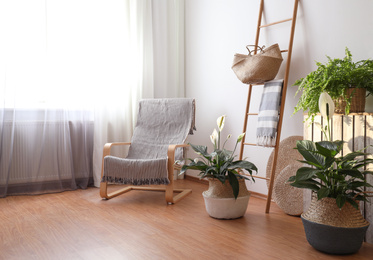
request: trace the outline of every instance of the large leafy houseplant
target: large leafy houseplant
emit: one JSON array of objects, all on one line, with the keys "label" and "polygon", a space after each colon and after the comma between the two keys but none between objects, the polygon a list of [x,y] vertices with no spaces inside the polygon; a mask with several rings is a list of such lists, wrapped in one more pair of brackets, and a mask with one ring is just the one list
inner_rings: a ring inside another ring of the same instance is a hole
[{"label": "large leafy houseplant", "polygon": [[328,94],[324,93],[320,96],[320,107],[321,115],[327,120],[327,124],[323,130],[326,141],[314,142],[307,140],[297,141],[296,148],[305,160],[300,161],[306,165],[297,170],[296,175],[289,178],[290,185],[299,188],[304,188],[309,189],[316,193],[318,201],[326,197],[335,198],[338,207],[342,208],[346,202],[350,203],[353,207],[358,208],[357,201],[366,201],[369,195],[364,191],[364,187],[373,187],[372,185],[367,182],[365,176],[369,174],[373,174],[373,172],[365,169],[367,165],[373,162],[373,159],[366,157],[372,155],[364,152],[364,149],[341,156],[339,154],[343,147],[343,141],[330,141],[331,132],[330,131],[330,119],[333,115],[333,111],[334,105],[332,100]]},{"label": "large leafy houseplant", "polygon": [[354,87],[355,88],[365,88],[369,94],[373,94],[373,60],[362,60],[357,62],[353,62],[351,53],[346,46],[345,51],[345,57],[342,59],[337,58],[333,59],[326,55],[328,61],[325,65],[316,61],[317,70],[313,71],[304,77],[296,81],[293,85],[298,87],[297,93],[302,92],[298,102],[294,110],[295,113],[301,110],[306,111],[308,110],[308,117],[313,121],[315,115],[319,112],[318,105],[318,100],[321,93],[327,92],[334,101],[341,97],[346,101],[346,109],[345,114],[349,113],[351,98],[346,92],[346,89]]},{"label": "large leafy houseplant", "polygon": [[[189,144],[192,148],[200,157],[193,159],[188,159],[190,162],[182,167],[180,174],[184,173],[187,169],[200,170],[200,178],[215,178],[224,184],[226,180],[228,180],[233,190],[233,195],[236,200],[239,193],[239,179],[245,179],[255,181],[252,175],[253,171],[257,172],[257,167],[252,163],[245,160],[235,160],[235,156],[234,153],[237,147],[237,144],[241,141],[244,136],[244,132],[238,136],[233,152],[224,148],[231,135],[229,134],[223,145],[221,147],[221,132],[225,123],[225,116],[222,116],[217,119],[218,130],[215,129],[210,137],[215,149],[210,153],[208,153],[207,146]],[[243,170],[247,171],[249,175],[243,174]]]}]

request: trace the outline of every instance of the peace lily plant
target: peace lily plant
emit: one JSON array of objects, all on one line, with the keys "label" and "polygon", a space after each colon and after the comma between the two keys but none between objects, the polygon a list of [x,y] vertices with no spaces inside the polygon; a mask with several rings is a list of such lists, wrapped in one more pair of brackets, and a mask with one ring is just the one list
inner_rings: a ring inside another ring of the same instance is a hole
[{"label": "peace lily plant", "polygon": [[326,141],[314,142],[307,140],[297,141],[296,148],[305,160],[300,161],[306,165],[297,170],[296,175],[289,178],[290,185],[299,188],[303,188],[310,189],[316,193],[318,200],[326,197],[335,198],[338,207],[342,208],[346,202],[350,203],[353,207],[358,208],[358,201],[367,201],[368,194],[364,191],[364,187],[373,187],[372,185],[366,182],[365,176],[373,173],[372,171],[366,170],[366,166],[373,162],[373,159],[366,157],[372,154],[362,152],[367,148],[358,151],[349,153],[343,156],[338,156],[343,147],[343,141],[331,141],[331,134],[330,121],[334,112],[334,104],[331,97],[325,92],[319,96],[319,109],[321,114],[327,121],[326,125],[322,130],[325,137]]},{"label": "peace lily plant", "polygon": [[[237,199],[239,192],[239,179],[245,179],[255,181],[252,175],[253,171],[257,172],[257,167],[252,163],[245,160],[235,160],[235,156],[234,153],[238,144],[244,137],[245,133],[240,134],[238,137],[233,151],[225,149],[226,142],[232,137],[230,133],[221,147],[221,133],[224,127],[226,115],[218,117],[217,122],[218,130],[214,129],[212,134],[210,135],[210,139],[214,146],[213,152],[209,153],[207,151],[207,146],[189,144],[192,148],[200,157],[193,159],[188,159],[191,163],[183,165],[180,174],[184,173],[188,169],[199,170],[201,178],[216,178],[224,184],[227,179],[232,187],[234,197]],[[243,170],[247,171],[249,175],[243,175]],[[250,175],[250,178],[246,177]]]}]

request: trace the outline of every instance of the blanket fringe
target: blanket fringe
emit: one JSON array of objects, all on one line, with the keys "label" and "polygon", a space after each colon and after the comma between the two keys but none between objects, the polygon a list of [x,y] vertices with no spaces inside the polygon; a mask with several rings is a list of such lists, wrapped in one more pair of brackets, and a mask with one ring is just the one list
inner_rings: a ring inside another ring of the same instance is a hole
[{"label": "blanket fringe", "polygon": [[257,145],[259,146],[270,147],[274,147],[276,143],[276,139],[275,137],[265,136],[257,136]]},{"label": "blanket fringe", "polygon": [[104,172],[102,182],[107,182],[119,184],[146,185],[150,185],[157,184],[155,185],[169,184],[167,165],[167,158],[154,159],[144,160],[137,160],[122,158],[111,156],[106,156],[104,159]]},{"label": "blanket fringe", "polygon": [[107,182],[115,184],[129,184],[138,186],[143,185],[168,185],[170,182],[168,178],[162,178],[142,179],[132,179],[117,177],[108,176],[104,176],[101,181],[103,182]]}]

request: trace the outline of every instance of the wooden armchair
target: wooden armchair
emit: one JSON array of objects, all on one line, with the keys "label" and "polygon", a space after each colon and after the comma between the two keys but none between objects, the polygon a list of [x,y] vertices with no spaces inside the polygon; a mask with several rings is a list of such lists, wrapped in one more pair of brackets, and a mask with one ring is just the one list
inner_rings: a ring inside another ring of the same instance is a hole
[{"label": "wooden armchair", "polygon": [[[132,190],[161,191],[165,192],[166,203],[171,204],[175,203],[191,193],[192,189],[174,189],[174,170],[180,169],[179,165],[175,165],[175,159],[181,159],[183,148],[188,146],[184,142],[188,134],[192,134],[194,129],[194,100],[190,99],[152,99],[140,101],[138,119],[131,142],[117,142],[105,144],[103,152],[102,167],[100,190],[100,196],[105,199],[110,199],[117,196]],[[127,158],[120,158],[111,156],[111,150],[113,146],[130,146]],[[108,194],[108,183],[123,184],[131,184]],[[159,184],[162,186],[154,187],[155,184]],[[174,196],[174,192],[179,193]]]}]

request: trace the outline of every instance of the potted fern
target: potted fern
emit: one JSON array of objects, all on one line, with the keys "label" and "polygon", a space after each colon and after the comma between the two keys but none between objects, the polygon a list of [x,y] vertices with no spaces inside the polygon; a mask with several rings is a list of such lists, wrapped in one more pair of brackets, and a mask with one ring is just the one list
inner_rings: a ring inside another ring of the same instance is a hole
[{"label": "potted fern", "polygon": [[[293,85],[298,87],[297,93],[302,92],[299,100],[294,110],[295,113],[301,110],[308,111],[308,117],[313,121],[315,115],[319,112],[318,105],[318,100],[321,93],[326,92],[329,94],[336,104],[336,113],[348,114],[351,112],[364,112],[365,98],[366,93],[373,94],[373,60],[370,59],[353,62],[351,53],[346,46],[345,51],[345,57],[342,59],[337,58],[333,59],[327,56],[328,61],[325,65],[316,61],[317,70],[311,72],[307,76],[296,81]],[[356,104],[356,108],[353,102],[358,96],[356,95],[360,95],[358,100],[362,100]]]}]

